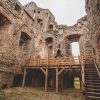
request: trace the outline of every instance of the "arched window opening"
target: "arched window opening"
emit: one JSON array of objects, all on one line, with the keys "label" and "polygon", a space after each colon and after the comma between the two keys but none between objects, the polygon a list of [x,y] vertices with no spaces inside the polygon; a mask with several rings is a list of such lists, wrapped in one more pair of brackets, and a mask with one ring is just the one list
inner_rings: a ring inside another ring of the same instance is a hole
[{"label": "arched window opening", "polygon": [[52,37],[48,37],[45,41],[46,41],[47,49],[48,56],[49,58],[53,57],[53,38]]},{"label": "arched window opening", "polygon": [[31,38],[27,33],[23,32],[21,32],[20,41],[19,42],[20,46],[24,45],[28,45],[31,39]]},{"label": "arched window opening", "polygon": [[0,13],[0,27],[4,26],[5,25],[10,23],[7,18]]},{"label": "arched window opening", "polygon": [[49,30],[53,30],[53,25],[51,23],[49,26]]},{"label": "arched window opening", "polygon": [[51,44],[53,42],[53,38],[52,37],[48,37],[46,40],[47,45],[48,44]]},{"label": "arched window opening", "polygon": [[21,8],[17,3],[15,6],[15,10],[19,13],[21,12]]}]

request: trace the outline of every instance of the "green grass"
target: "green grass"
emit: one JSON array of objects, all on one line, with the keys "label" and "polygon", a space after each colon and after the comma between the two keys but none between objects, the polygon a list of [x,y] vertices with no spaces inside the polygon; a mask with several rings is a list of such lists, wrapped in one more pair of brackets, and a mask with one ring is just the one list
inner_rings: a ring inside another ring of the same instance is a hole
[{"label": "green grass", "polygon": [[80,81],[78,77],[77,76],[74,80],[74,85],[75,89],[80,89]]}]

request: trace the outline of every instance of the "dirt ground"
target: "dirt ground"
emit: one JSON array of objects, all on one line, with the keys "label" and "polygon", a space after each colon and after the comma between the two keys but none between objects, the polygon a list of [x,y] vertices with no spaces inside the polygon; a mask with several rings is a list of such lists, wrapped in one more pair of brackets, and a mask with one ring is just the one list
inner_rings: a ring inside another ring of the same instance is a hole
[{"label": "dirt ground", "polygon": [[28,87],[23,87],[25,88],[18,87],[20,88],[16,88],[6,89],[2,91],[1,90],[0,96],[0,100],[83,100],[82,97],[81,91],[77,90],[66,90],[62,92],[56,93],[53,91],[48,92],[44,92],[43,89]]}]

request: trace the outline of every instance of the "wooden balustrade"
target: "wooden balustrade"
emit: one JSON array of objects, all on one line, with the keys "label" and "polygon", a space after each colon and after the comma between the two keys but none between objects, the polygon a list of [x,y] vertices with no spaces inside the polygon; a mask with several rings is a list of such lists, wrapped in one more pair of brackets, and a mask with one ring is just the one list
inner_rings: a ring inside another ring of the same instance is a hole
[{"label": "wooden balustrade", "polygon": [[38,59],[31,61],[27,61],[27,64],[26,62],[25,66],[29,66],[30,68],[30,66],[34,67],[32,66],[37,67],[43,67],[41,66],[47,67],[52,66],[52,67],[56,66],[60,67],[58,66],[68,66],[81,64],[80,61],[81,63],[79,55],[78,57],[68,56],[67,57],[57,58],[43,59]]}]

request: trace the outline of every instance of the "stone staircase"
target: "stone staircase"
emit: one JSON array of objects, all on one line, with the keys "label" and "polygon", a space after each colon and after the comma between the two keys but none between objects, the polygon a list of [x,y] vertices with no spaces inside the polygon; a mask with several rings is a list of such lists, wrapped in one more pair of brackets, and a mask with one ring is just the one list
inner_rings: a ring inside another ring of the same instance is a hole
[{"label": "stone staircase", "polygon": [[95,66],[95,64],[85,64],[85,77],[84,75],[85,81],[85,91],[86,89],[85,94],[86,94],[85,97],[86,95],[86,100],[100,100],[100,78],[97,70]]}]

